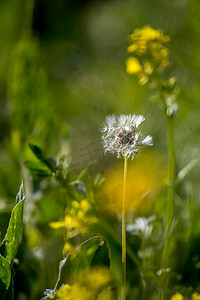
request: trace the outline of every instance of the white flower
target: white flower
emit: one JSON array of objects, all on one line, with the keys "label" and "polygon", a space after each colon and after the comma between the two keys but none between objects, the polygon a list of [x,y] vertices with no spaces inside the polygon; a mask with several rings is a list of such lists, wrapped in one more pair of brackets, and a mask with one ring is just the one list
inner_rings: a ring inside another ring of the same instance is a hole
[{"label": "white flower", "polygon": [[153,229],[153,225],[151,224],[150,223],[155,220],[155,216],[153,215],[148,218],[140,217],[136,219],[134,224],[130,224],[126,226],[127,231],[128,231],[134,234],[141,235],[144,237],[149,237]]},{"label": "white flower", "polygon": [[105,153],[108,152],[115,154],[116,153],[118,158],[123,157],[129,158],[131,155],[134,159],[134,154],[137,153],[140,147],[145,145],[149,146],[153,145],[152,137],[148,135],[145,139],[141,139],[141,134],[137,130],[138,126],[146,119],[141,115],[130,114],[128,115],[123,115],[117,116],[113,115],[107,116],[104,126],[102,129],[102,139]]}]

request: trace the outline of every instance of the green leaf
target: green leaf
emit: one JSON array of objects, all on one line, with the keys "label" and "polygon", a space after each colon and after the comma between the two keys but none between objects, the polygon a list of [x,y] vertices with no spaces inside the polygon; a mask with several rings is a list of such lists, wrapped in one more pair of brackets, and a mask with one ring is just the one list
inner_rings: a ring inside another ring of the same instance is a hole
[{"label": "green leaf", "polygon": [[46,158],[46,155],[44,151],[39,147],[30,143],[29,142],[29,146],[30,148],[38,159],[43,162]]},{"label": "green leaf", "polygon": [[69,272],[69,269],[73,271],[73,276],[77,277],[76,276],[76,275],[79,271],[87,268],[90,266],[96,252],[98,248],[101,248],[103,244],[104,246],[104,241],[100,235],[97,235],[87,240],[81,244],[80,245],[75,251],[69,254],[60,262],[59,266],[59,270],[58,279],[54,289],[55,290],[60,287],[60,285],[64,282],[66,282],[66,276]]},{"label": "green leaf", "polygon": [[84,182],[80,181],[73,181],[75,182],[71,182],[70,185],[72,185],[78,193],[83,194],[85,197],[86,195],[86,188]]},{"label": "green leaf", "polygon": [[30,143],[29,142],[29,146],[30,148],[38,159],[43,163],[53,172],[57,171],[56,170],[56,162],[53,158],[49,157],[47,157],[45,152],[39,147]]},{"label": "green leaf", "polygon": [[85,169],[81,172],[77,178],[77,181],[79,181],[83,179],[87,174],[88,176],[88,172],[89,174],[96,163],[97,161],[95,160],[89,163],[88,164]]},{"label": "green leaf", "polygon": [[20,239],[21,235],[22,226],[23,220],[23,209],[24,201],[26,197],[24,187],[22,182],[19,192],[17,195],[16,200],[16,204],[12,211],[7,231],[5,238],[6,244],[5,243],[6,251],[6,259],[10,262],[12,263],[15,257]]},{"label": "green leaf", "polygon": [[48,171],[48,168],[39,162],[27,161],[25,163],[25,167],[31,170],[36,171]]},{"label": "green leaf", "polygon": [[[11,265],[10,264],[10,268],[9,266],[11,276],[10,277],[10,282],[9,286],[4,283],[2,279],[0,279],[0,299],[3,300],[13,300],[14,298],[13,283],[14,271]],[[9,274],[8,275],[9,277]]]},{"label": "green leaf", "polygon": [[9,288],[11,279],[11,265],[9,261],[5,258],[0,255],[0,279],[5,285],[7,290]]},{"label": "green leaf", "polygon": [[101,246],[102,247],[98,247],[94,255],[90,265],[93,266],[100,266],[98,265],[110,267],[110,261],[111,255],[110,248],[107,241],[102,235],[98,235]]},{"label": "green leaf", "polygon": [[191,161],[178,173],[177,178],[177,183],[180,183],[188,174],[200,161],[200,160],[196,159],[194,159]]}]

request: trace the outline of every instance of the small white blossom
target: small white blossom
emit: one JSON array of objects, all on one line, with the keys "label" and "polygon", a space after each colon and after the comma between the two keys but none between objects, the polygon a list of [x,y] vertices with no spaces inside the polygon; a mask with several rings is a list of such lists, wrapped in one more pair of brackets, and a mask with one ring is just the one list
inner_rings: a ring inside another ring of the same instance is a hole
[{"label": "small white blossom", "polygon": [[128,231],[134,234],[143,235],[145,237],[149,237],[153,229],[153,225],[151,224],[150,223],[155,220],[155,216],[153,215],[148,218],[140,217],[136,219],[134,224],[130,224],[126,226],[127,231]]},{"label": "small white blossom", "polygon": [[102,129],[102,137],[104,152],[109,152],[113,154],[117,154],[117,158],[126,157],[128,159],[131,155],[133,160],[134,154],[138,152],[138,151],[141,146],[149,146],[153,145],[152,137],[148,135],[145,139],[141,139],[141,133],[137,131],[138,126],[146,119],[141,115],[130,114],[128,115],[123,115],[117,116],[113,115],[107,116],[104,126]]}]

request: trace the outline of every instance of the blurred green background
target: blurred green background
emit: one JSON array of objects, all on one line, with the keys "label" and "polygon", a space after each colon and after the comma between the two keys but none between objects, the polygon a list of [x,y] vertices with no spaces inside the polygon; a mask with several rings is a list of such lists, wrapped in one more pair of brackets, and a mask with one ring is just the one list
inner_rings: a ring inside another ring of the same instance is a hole
[{"label": "blurred green background", "polygon": [[[0,9],[0,138],[0,223],[1,239],[3,239],[14,202],[22,177],[31,182],[29,173],[24,166],[24,162],[34,158],[27,143],[34,143],[40,146],[50,155],[58,159],[63,153],[71,157],[74,173],[78,174],[90,161],[96,159],[95,172],[102,172],[116,164],[116,159],[109,156],[103,156],[100,141],[100,130],[106,115],[114,113],[119,114],[135,113],[144,115],[146,120],[142,126],[144,132],[153,136],[154,142],[153,151],[158,152],[165,164],[167,160],[167,147],[165,122],[158,103],[151,101],[151,91],[146,87],[138,85],[137,79],[127,75],[125,69],[128,42],[127,37],[136,28],[149,25],[156,29],[161,29],[171,37],[170,48],[171,52],[169,74],[176,77],[181,92],[178,100],[179,112],[175,122],[175,142],[177,157],[176,163],[178,171],[193,159],[199,159],[200,139],[200,124],[199,120],[200,106],[200,46],[200,2],[196,0],[120,0],[116,1],[66,0],[0,0]],[[63,238],[48,228],[48,222],[56,220],[64,216],[62,207],[56,204],[58,197],[63,198],[56,190],[44,196],[39,189],[35,190],[28,186],[27,190],[34,190],[30,197],[32,205],[37,205],[37,209],[28,221],[30,226],[23,241],[28,249],[36,249],[25,253],[22,245],[18,255],[20,261],[25,261],[24,265],[18,266],[16,280],[16,299],[40,299],[45,288],[52,287],[56,279],[57,263],[62,256]],[[189,221],[185,227],[194,229],[193,233],[197,239],[200,235],[199,224],[195,222],[200,210],[199,174],[200,167],[198,164],[190,173],[183,184],[177,190],[177,207],[185,208],[192,207],[190,219],[185,211],[183,220]],[[59,246],[57,255],[53,257],[55,240]],[[200,251],[200,242],[194,243]],[[38,268],[45,272],[38,274]],[[23,283],[23,275],[28,284]],[[29,230],[33,226],[33,233]],[[44,185],[41,189],[46,190]]]}]

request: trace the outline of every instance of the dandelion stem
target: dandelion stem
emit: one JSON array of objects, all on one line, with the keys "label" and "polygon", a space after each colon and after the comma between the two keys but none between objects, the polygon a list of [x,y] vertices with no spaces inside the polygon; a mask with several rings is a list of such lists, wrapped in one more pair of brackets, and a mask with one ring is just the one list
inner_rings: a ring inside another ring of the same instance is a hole
[{"label": "dandelion stem", "polygon": [[126,296],[126,207],[127,189],[127,159],[128,158],[124,157],[124,179],[123,194],[122,213],[122,285],[121,296],[121,300],[125,300]]}]

